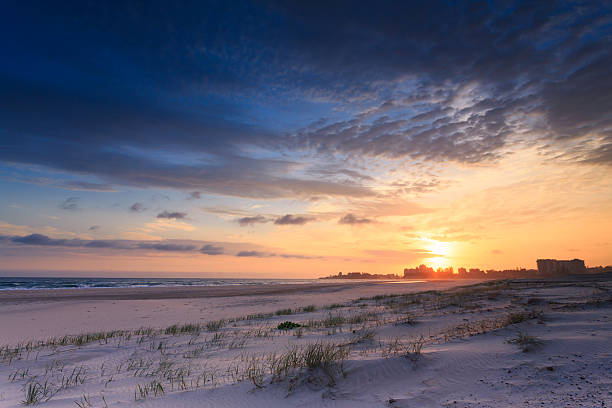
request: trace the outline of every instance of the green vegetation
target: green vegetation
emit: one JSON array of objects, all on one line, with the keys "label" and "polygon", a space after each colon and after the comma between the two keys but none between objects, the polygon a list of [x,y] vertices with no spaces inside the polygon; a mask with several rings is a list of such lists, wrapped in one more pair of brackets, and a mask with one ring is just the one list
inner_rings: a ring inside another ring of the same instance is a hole
[{"label": "green vegetation", "polygon": [[226,320],[222,319],[219,320],[213,321],[211,321],[206,323],[206,327],[209,332],[214,332],[218,331],[222,328],[227,324]]},{"label": "green vegetation", "polygon": [[300,324],[289,321],[287,321],[280,323],[277,327],[278,330],[290,330],[296,328],[302,327],[302,325]]}]

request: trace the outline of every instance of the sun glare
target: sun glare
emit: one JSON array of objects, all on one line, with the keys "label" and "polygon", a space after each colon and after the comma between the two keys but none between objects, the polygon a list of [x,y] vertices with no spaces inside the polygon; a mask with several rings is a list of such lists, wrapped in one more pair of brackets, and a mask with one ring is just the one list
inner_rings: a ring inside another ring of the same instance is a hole
[{"label": "sun glare", "polygon": [[427,260],[427,264],[435,269],[442,268],[444,268],[448,266],[448,261],[446,258],[442,257],[435,257],[433,258],[428,258]]},{"label": "sun glare", "polygon": [[440,268],[449,267],[449,261],[448,257],[452,254],[452,244],[448,242],[444,242],[431,239],[426,239],[428,243],[425,247],[431,254],[433,256],[431,258],[427,258],[427,263],[436,269]]},{"label": "sun glare", "polygon": [[436,255],[442,257],[446,257],[450,255],[452,251],[452,244],[449,242],[445,242],[437,241],[433,239],[428,239],[429,243],[425,247],[432,255]]}]

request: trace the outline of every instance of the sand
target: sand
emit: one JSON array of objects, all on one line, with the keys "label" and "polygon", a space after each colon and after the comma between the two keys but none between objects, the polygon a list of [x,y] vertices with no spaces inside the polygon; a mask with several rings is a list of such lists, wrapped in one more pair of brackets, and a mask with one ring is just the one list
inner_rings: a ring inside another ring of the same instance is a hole
[{"label": "sand", "polygon": [[[65,298],[3,301],[0,305],[2,336],[14,344],[17,335],[6,333],[5,327],[39,340],[52,334],[28,328],[28,318],[69,320],[57,330],[69,333],[122,325],[126,330],[141,326],[167,327],[169,321],[201,323],[183,328],[113,333],[89,342],[77,337],[40,344],[2,350],[0,358],[0,407],[16,407],[25,399],[28,388],[46,387],[40,406],[57,407],[79,406],[208,407],[501,407],[533,406],[568,407],[612,407],[612,276],[547,281],[484,282],[465,288],[454,287],[467,282],[426,282],[413,284],[349,283],[344,286],[286,288],[288,292],[236,293],[220,297],[147,298],[140,300],[102,299],[90,300]],[[293,367],[275,377],[281,356],[293,349],[298,354],[314,344],[327,345],[346,354],[321,368]],[[289,307],[296,309],[313,304],[317,309],[276,316],[274,311]],[[282,332],[275,327],[285,319],[307,326]],[[534,341],[526,349],[513,342],[521,333]],[[246,318],[246,314],[271,312],[272,316]],[[211,325],[212,317],[227,321]],[[92,312],[95,319],[80,321]],[[150,314],[152,319],[144,319],[138,313]],[[375,296],[394,293],[402,296]]]},{"label": "sand", "polygon": [[433,281],[429,282],[411,281],[346,281],[337,283],[294,284],[202,287],[109,288],[0,291],[0,328],[8,328],[0,331],[0,344],[9,344],[24,340],[42,339],[47,337],[101,330],[133,329],[145,326],[165,326],[185,322],[200,322],[257,313],[265,313],[312,304],[329,304],[382,293],[408,293],[436,288],[443,289],[478,281]]}]

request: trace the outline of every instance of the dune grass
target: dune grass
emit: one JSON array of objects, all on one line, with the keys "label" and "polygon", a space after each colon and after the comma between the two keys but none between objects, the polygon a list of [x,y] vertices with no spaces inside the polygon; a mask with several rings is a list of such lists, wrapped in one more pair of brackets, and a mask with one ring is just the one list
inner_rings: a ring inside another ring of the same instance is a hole
[{"label": "dune grass", "polygon": [[519,331],[515,337],[511,339],[507,340],[507,343],[514,344],[519,346],[523,352],[527,352],[532,351],[540,347],[543,343],[541,340],[534,336],[529,335]]}]

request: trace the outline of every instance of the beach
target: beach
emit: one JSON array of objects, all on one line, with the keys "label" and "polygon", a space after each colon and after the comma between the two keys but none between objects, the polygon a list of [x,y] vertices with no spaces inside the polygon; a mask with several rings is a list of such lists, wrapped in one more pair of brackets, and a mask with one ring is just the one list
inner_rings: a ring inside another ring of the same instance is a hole
[{"label": "beach", "polygon": [[604,275],[551,280],[382,282],[370,281],[228,287],[117,288],[10,291],[0,292],[0,407],[16,407],[25,402],[50,407],[86,406],[97,407],[145,406],[150,407],[401,407],[612,406],[612,276]]},{"label": "beach", "polygon": [[145,326],[168,326],[176,323],[201,322],[258,313],[269,313],[281,309],[293,308],[313,303],[324,305],[384,293],[407,293],[424,290],[448,288],[466,284],[466,281],[449,281],[423,282],[385,281],[349,281],[329,283],[291,284],[206,286],[194,287],[184,286],[160,287],[64,289],[18,290],[0,291],[0,327],[11,329],[0,331],[0,344],[92,331],[122,329],[134,329]]}]

